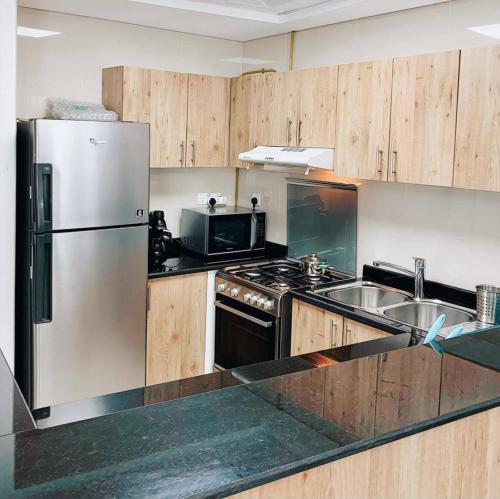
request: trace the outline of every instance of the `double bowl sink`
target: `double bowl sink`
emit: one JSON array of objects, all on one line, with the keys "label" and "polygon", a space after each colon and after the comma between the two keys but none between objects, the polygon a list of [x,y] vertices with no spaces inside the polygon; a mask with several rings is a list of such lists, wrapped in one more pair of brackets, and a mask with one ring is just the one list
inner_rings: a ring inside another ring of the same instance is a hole
[{"label": "double bowl sink", "polygon": [[416,302],[411,294],[368,281],[357,281],[357,282],[332,288],[311,290],[311,293],[322,296],[330,300],[394,320],[399,323],[427,331],[441,314],[446,314],[446,319],[443,329],[475,321],[475,316],[473,312],[458,306],[449,304],[438,300],[424,299]]}]

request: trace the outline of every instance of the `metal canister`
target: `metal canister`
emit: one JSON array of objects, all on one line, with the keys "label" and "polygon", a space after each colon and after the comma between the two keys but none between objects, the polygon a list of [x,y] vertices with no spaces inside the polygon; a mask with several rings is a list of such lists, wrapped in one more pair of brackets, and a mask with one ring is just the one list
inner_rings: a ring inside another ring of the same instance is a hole
[{"label": "metal canister", "polygon": [[500,288],[493,285],[483,284],[476,286],[477,304],[477,319],[478,321],[490,324],[495,324],[500,323]]}]

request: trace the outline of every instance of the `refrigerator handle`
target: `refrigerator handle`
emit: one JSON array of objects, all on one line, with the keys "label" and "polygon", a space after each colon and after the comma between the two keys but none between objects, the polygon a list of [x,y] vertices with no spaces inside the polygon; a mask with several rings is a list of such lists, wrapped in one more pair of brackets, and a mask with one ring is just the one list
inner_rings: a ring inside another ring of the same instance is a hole
[{"label": "refrigerator handle", "polygon": [[36,232],[46,232],[52,230],[52,165],[45,163],[38,163],[34,164],[35,170],[34,180],[35,222]]},{"label": "refrigerator handle", "polygon": [[33,313],[34,323],[38,324],[52,322],[52,234],[43,234],[35,237],[33,271],[33,304],[34,308]]}]

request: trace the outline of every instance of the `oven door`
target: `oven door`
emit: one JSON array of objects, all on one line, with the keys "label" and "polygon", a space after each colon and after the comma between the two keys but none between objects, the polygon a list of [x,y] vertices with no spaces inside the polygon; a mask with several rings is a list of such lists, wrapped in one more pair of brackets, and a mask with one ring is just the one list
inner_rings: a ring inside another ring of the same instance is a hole
[{"label": "oven door", "polygon": [[215,368],[229,369],[266,361],[277,359],[278,353],[279,319],[271,314],[258,310],[217,293],[215,327]]},{"label": "oven door", "polygon": [[229,214],[227,215],[209,216],[208,241],[208,255],[214,255],[232,252],[240,252],[252,250],[254,226],[251,214]]}]

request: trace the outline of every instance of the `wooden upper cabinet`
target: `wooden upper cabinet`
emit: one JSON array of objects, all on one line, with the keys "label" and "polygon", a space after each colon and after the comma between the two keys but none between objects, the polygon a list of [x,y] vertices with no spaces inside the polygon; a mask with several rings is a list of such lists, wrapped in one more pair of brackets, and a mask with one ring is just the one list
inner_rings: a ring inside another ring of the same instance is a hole
[{"label": "wooden upper cabinet", "polygon": [[151,95],[151,70],[147,69],[120,66],[121,67],[104,68],[102,72],[103,83],[102,94],[103,105],[108,109],[115,111],[118,115],[118,120],[135,122],[150,123]]},{"label": "wooden upper cabinet", "polygon": [[256,113],[251,129],[251,142],[257,145],[284,146],[291,146],[296,145],[297,129],[298,98],[299,80],[297,72],[293,71],[273,72],[266,73],[255,79],[251,95],[251,111]]},{"label": "wooden upper cabinet", "polygon": [[453,186],[464,188],[494,191],[500,191],[500,46],[492,46],[473,49],[463,50],[461,54],[459,93]]},{"label": "wooden upper cabinet", "polygon": [[338,66],[308,69],[298,71],[300,85],[299,100],[299,114],[297,128],[297,136],[296,145],[308,147],[318,147],[335,148],[336,116],[338,72]]},{"label": "wooden upper cabinet", "polygon": [[238,159],[238,155],[242,152],[246,152],[250,149],[249,124],[251,114],[250,111],[250,99],[252,87],[252,76],[243,76],[231,78],[230,85],[230,91],[231,101],[230,99],[229,157],[228,162],[229,166],[243,166],[244,163]]},{"label": "wooden upper cabinet", "polygon": [[150,100],[151,104],[150,117],[150,167],[180,167],[185,165],[185,152],[187,117],[187,92],[188,74],[151,70],[151,93]]},{"label": "wooden upper cabinet", "polygon": [[451,186],[453,179],[454,145],[455,141],[459,64],[459,50],[450,52],[439,53],[394,59],[390,140],[390,153],[389,180],[393,181],[442,186]]},{"label": "wooden upper cabinet", "polygon": [[339,65],[339,77],[338,90],[335,171],[337,176],[374,180],[387,180],[387,165],[389,138],[392,71],[392,60],[381,61],[367,62],[343,65]]},{"label": "wooden upper cabinet", "polygon": [[189,75],[188,96],[187,145],[186,166],[211,166],[218,167],[227,165],[229,132],[230,84],[230,78],[202,75]]},{"label": "wooden upper cabinet", "polygon": [[156,279],[149,281],[150,293],[149,307],[147,323],[147,346],[146,385],[162,383],[188,377],[204,374],[207,288],[207,273],[202,273]]}]

